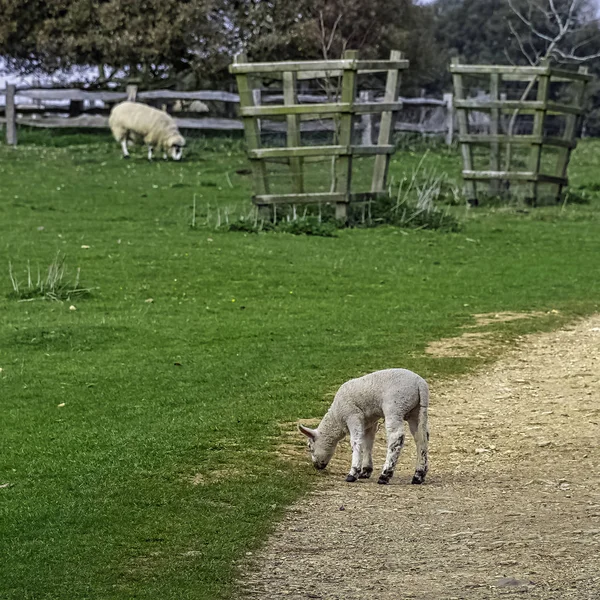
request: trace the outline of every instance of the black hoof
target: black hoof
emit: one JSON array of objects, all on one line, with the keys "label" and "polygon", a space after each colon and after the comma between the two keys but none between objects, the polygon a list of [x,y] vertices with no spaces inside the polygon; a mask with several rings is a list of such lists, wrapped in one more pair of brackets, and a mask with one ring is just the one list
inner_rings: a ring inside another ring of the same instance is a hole
[{"label": "black hoof", "polygon": [[386,485],[389,484],[389,479],[384,477],[380,476],[377,483],[382,485]]},{"label": "black hoof", "polygon": [[348,482],[355,482],[357,479],[358,478],[350,474],[346,477],[345,481]]},{"label": "black hoof", "polygon": [[358,476],[359,479],[367,479],[371,477],[373,469],[364,469],[362,470],[361,470]]},{"label": "black hoof", "polygon": [[419,485],[423,483],[425,478],[426,472],[427,471],[417,470],[414,475],[411,482],[412,484]]},{"label": "black hoof", "polygon": [[123,155],[123,157],[121,158],[125,159],[129,159],[130,157],[130,155]]}]

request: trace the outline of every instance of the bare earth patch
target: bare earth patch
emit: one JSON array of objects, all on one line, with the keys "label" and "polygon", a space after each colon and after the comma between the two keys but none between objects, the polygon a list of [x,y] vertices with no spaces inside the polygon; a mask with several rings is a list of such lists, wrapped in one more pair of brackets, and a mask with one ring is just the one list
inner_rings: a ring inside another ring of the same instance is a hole
[{"label": "bare earth patch", "polygon": [[[239,598],[362,600],[366,599],[479,600],[509,596],[540,599],[600,599],[600,315],[561,330],[522,338],[501,360],[477,374],[432,386],[431,431],[431,469],[425,486],[409,485],[414,467],[414,442],[409,441],[390,486],[378,486],[375,479],[348,484],[342,479],[351,461],[348,443],[342,445],[316,490],[290,509],[263,549],[244,564]],[[287,447],[289,458],[309,464],[301,442],[290,439],[282,445],[282,455]],[[379,433],[375,459],[377,469],[383,464],[383,433]]]}]

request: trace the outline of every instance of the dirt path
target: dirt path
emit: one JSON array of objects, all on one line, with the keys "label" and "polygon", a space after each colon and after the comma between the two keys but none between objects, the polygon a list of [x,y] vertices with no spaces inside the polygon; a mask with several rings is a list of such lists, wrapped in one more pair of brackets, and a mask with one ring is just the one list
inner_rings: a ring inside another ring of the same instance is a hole
[{"label": "dirt path", "polygon": [[[409,485],[414,465],[414,442],[408,443],[391,486],[378,486],[375,479],[348,484],[342,480],[349,463],[349,448],[342,445],[318,490],[290,509],[260,554],[248,557],[240,597],[267,599],[360,599],[403,600],[486,599],[512,595],[530,599],[600,599],[600,315],[559,331],[522,338],[516,347],[481,373],[433,387],[431,417],[431,469],[425,486]],[[375,465],[382,466],[383,446],[380,431]]]}]

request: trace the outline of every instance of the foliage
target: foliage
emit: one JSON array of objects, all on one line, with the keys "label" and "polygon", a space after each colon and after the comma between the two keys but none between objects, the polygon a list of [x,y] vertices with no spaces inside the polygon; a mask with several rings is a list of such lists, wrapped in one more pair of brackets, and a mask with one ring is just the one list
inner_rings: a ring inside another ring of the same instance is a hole
[{"label": "foliage", "polygon": [[[249,166],[239,145],[192,141],[186,161],[147,163],[143,151],[122,162],[117,144],[106,135],[86,144],[63,142],[47,146],[32,131],[16,149],[0,144],[0,262],[48,264],[60,248],[99,288],[76,312],[59,302],[16,303],[5,296],[11,285],[5,276],[0,301],[0,408],[2,416],[0,475],[0,513],[0,577],[3,600],[85,598],[165,600],[235,598],[236,567],[264,538],[284,508],[328,474],[314,471],[299,439],[288,454],[301,453],[298,462],[281,459],[282,429],[301,418],[322,416],[340,382],[379,368],[402,365],[436,381],[481,365],[482,358],[435,358],[423,351],[430,341],[463,333],[475,313],[540,310],[546,317],[506,325],[507,340],[533,329],[554,327],[573,316],[599,310],[600,280],[589,275],[597,269],[600,197],[589,187],[591,204],[548,207],[529,211],[452,208],[466,220],[457,234],[389,227],[344,229],[335,237],[219,233],[200,220],[195,230],[189,227],[193,194],[199,211],[249,202],[252,178],[235,173]],[[600,165],[600,143],[583,141],[574,152],[569,175],[574,187],[594,185]],[[459,185],[460,155],[431,149],[423,165]],[[395,182],[411,179],[424,153],[415,146],[394,155],[389,170]]]},{"label": "foliage", "polygon": [[123,69],[128,77],[137,79],[147,86],[151,80],[173,77],[194,68],[202,68],[211,73],[228,62],[221,54],[224,32],[218,21],[213,0],[145,0],[141,2],[129,2],[125,0],[62,0],[54,2],[0,0],[0,53],[9,61],[9,65],[26,71],[39,70],[46,72],[82,65],[98,67],[100,81]]}]

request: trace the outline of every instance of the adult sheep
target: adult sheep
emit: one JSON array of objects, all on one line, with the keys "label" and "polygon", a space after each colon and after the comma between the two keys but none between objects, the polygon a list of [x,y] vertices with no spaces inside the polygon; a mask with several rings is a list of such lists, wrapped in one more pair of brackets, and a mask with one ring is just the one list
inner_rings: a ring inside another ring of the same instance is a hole
[{"label": "adult sheep", "polygon": [[300,424],[299,429],[307,438],[313,464],[318,469],[324,469],[332,458],[337,444],[349,432],[352,450],[352,465],[346,481],[353,482],[360,478],[369,478],[373,470],[372,452],[379,419],[384,418],[387,436],[387,457],[378,484],[388,484],[393,474],[397,461],[404,444],[404,420],[408,421],[410,430],[415,440],[417,449],[417,462],[412,484],[419,484],[424,481],[428,468],[428,439],[427,412],[429,393],[426,381],[415,373],[405,369],[385,369],[345,382],[337,392],[331,406],[315,431]]},{"label": "adult sheep", "polygon": [[127,147],[127,140],[137,141],[141,138],[148,147],[148,160],[152,160],[152,155],[154,147],[163,149],[164,157],[167,158],[167,153],[175,160],[180,160],[182,156],[182,149],[185,144],[185,140],[180,133],[174,119],[167,113],[141,103],[126,101],[114,106],[109,116],[109,125],[114,137],[121,145],[124,158],[129,158],[129,153]]}]

